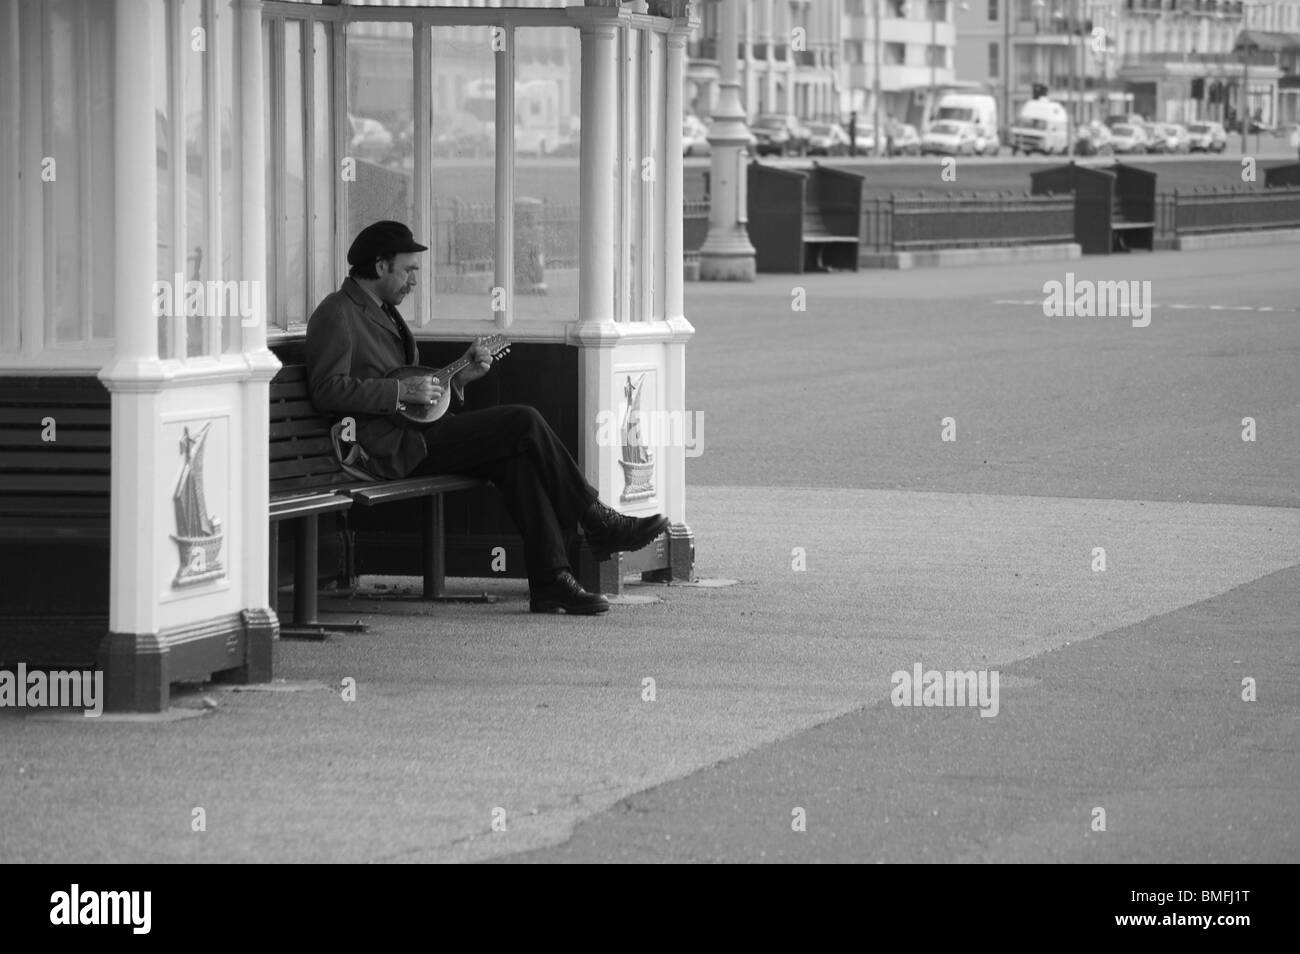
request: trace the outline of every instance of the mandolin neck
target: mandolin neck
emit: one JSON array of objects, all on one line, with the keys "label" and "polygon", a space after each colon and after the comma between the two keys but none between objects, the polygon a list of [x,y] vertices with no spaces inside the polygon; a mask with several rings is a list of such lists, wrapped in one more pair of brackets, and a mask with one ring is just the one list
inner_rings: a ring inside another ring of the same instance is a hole
[{"label": "mandolin neck", "polygon": [[438,370],[434,376],[441,382],[445,384],[449,384],[453,376],[469,364],[469,358],[463,357],[449,365]]}]

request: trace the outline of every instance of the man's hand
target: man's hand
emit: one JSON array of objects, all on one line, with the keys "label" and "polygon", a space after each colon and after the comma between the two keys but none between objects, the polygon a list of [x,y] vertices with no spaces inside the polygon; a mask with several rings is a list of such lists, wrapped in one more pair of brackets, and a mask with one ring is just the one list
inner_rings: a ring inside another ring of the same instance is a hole
[{"label": "man's hand", "polygon": [[485,376],[490,369],[493,359],[489,349],[484,347],[480,338],[466,352],[465,356],[471,363],[456,374],[456,383],[462,387]]},{"label": "man's hand", "polygon": [[441,399],[443,389],[437,378],[432,375],[407,377],[401,380],[399,390],[399,400],[404,403],[424,405],[430,405],[438,403]]}]

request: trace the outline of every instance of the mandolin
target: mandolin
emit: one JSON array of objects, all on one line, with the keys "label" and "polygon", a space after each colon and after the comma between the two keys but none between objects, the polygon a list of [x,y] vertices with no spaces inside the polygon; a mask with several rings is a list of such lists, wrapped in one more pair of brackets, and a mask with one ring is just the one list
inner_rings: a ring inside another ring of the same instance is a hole
[{"label": "mandolin", "polygon": [[[447,412],[452,396],[451,378],[471,363],[467,355],[462,357],[446,367],[436,369],[417,365],[398,367],[389,372],[386,377],[400,380],[412,377],[434,376],[443,389],[441,397],[436,403],[428,405],[406,404],[397,413],[402,417],[417,424],[428,424],[438,420]],[[494,335],[477,342],[480,346],[487,349],[495,360],[509,353],[511,342],[501,335]]]}]

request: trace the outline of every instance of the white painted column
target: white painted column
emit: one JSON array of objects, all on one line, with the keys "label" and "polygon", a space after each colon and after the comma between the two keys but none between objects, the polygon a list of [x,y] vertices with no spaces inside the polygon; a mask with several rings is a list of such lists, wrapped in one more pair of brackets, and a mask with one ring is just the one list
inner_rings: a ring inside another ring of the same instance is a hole
[{"label": "white painted column", "polygon": [[674,120],[682,113],[682,95],[687,31],[675,28],[665,36],[666,59],[665,68],[666,101],[665,116],[665,141],[663,153],[665,162],[663,198],[664,206],[664,240],[663,259],[665,263],[664,302],[664,315],[669,321],[684,316],[683,245],[683,211],[684,194],[681,133],[681,123]]},{"label": "white painted column", "polygon": [[579,259],[582,265],[579,278],[579,320],[584,323],[613,320],[614,313],[614,243],[617,111],[616,106],[616,27],[613,19],[606,21],[589,21],[581,30],[581,77],[580,214]]},{"label": "white painted column", "polygon": [[115,360],[99,376],[112,394],[110,632],[141,635],[157,630],[153,572],[156,541],[166,533],[159,527],[152,494],[155,482],[151,467],[157,456],[156,393],[164,380],[157,352],[158,321],[153,315],[153,293],[157,259],[157,206],[155,121],[151,32],[155,6],[145,0],[116,0],[113,97],[115,294]]},{"label": "white painted column", "polygon": [[580,152],[579,319],[572,335],[579,345],[579,462],[587,479],[606,500],[613,500],[614,466],[598,441],[597,417],[601,411],[617,407],[613,390],[613,356],[619,333],[616,321],[619,313],[615,267],[617,207],[625,196],[615,188],[619,181],[617,138],[620,127],[617,96],[618,9],[598,6],[589,2],[589,6],[570,15],[580,19],[581,67]]},{"label": "white painted column", "polygon": [[[265,212],[265,174],[264,111],[261,0],[242,0],[235,35],[239,50],[240,141],[242,197],[241,210],[241,277],[261,288],[264,312],[252,326],[242,326],[242,351],[251,373],[242,386],[243,404],[239,440],[243,465],[243,492],[240,499],[231,501],[243,523],[243,548],[240,571],[245,608],[274,610],[267,606],[269,567],[268,511],[269,507],[269,382],[282,365],[267,347]],[[340,175],[338,168],[317,170],[319,175]]]}]

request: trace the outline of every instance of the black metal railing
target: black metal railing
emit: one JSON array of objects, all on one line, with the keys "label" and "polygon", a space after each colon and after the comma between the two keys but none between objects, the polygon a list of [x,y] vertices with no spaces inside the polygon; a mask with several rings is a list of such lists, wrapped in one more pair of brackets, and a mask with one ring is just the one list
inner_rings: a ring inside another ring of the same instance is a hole
[{"label": "black metal railing", "polygon": [[864,199],[862,238],[862,249],[876,252],[986,247],[1069,242],[1074,240],[1074,204],[1071,196],[1039,196],[1009,193],[971,194],[966,195],[869,197]]},{"label": "black metal railing", "polygon": [[1177,190],[1157,196],[1157,236],[1171,238],[1182,236],[1263,229],[1300,228],[1300,186],[1284,186],[1259,190],[1246,187],[1207,189]]}]

